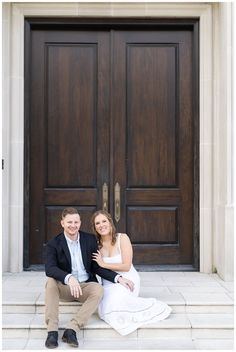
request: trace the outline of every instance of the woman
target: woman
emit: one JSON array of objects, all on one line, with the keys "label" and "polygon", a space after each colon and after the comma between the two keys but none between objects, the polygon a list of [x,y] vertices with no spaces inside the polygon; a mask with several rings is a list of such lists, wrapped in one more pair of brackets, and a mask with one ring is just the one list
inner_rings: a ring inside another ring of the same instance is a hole
[{"label": "woman", "polygon": [[138,273],[132,264],[132,259],[133,253],[131,243],[127,234],[121,233],[116,234],[114,224],[110,214],[105,211],[101,210],[94,213],[91,219],[93,230],[98,239],[99,251],[93,254],[93,258],[100,266],[117,272],[134,283],[134,290],[132,291],[119,284],[115,284],[103,279],[102,281],[104,289],[104,293],[103,298],[98,307],[98,313],[100,317],[122,335],[126,335],[134,331],[139,327],[145,324],[155,323],[168,317],[172,309],[168,305],[153,298],[144,298],[138,297],[140,288],[140,279]]}]

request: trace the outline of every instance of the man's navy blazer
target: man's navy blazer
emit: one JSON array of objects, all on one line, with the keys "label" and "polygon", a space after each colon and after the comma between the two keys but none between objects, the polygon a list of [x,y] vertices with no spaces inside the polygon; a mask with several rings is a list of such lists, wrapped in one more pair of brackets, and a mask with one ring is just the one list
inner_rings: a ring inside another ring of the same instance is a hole
[{"label": "man's navy blazer", "polygon": [[[70,253],[64,233],[61,233],[53,238],[47,243],[46,250],[46,262],[45,267],[46,275],[64,283],[65,278],[68,274],[72,272],[71,258]],[[97,253],[98,247],[95,235],[81,231],[79,231],[79,238],[84,266],[89,276],[87,283],[92,281],[97,282],[96,274],[114,283],[114,279],[117,273],[112,271],[108,269],[101,268],[92,258],[92,253]]]}]

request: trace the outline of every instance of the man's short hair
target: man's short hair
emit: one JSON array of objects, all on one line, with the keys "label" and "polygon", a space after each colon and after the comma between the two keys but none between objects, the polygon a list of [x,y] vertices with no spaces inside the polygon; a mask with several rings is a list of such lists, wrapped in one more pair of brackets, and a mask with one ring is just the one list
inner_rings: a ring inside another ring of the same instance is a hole
[{"label": "man's short hair", "polygon": [[62,212],[62,219],[63,219],[67,216],[65,215],[71,214],[69,215],[78,214],[79,216],[79,213],[77,209],[72,207],[69,207],[65,208]]}]

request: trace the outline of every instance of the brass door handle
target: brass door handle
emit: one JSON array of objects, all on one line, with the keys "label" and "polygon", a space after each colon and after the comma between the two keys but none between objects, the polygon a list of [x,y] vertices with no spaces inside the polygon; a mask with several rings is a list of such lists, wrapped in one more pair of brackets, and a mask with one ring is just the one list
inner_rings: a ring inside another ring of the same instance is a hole
[{"label": "brass door handle", "polygon": [[102,190],[102,209],[106,211],[108,211],[108,184],[107,186],[106,181],[103,185]]},{"label": "brass door handle", "polygon": [[116,183],[115,186],[114,193],[115,205],[114,203],[115,209],[115,219],[117,223],[119,222],[120,218],[120,187],[119,183]]}]

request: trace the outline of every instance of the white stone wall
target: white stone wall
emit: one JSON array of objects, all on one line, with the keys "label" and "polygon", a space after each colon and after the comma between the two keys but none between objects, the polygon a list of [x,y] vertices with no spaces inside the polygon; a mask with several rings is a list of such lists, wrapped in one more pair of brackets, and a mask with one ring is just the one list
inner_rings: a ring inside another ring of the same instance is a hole
[{"label": "white stone wall", "polygon": [[213,204],[214,208],[213,223],[214,244],[213,249],[213,266],[220,276],[227,280],[233,280],[233,249],[234,245],[233,208],[233,123],[232,102],[233,102],[232,89],[232,3],[221,3],[214,8],[214,35],[213,39],[214,45],[214,60],[213,64],[214,72],[214,97],[213,142]]},{"label": "white stone wall", "polygon": [[2,194],[3,198],[2,203],[2,236],[3,270],[10,270],[9,243],[9,207],[10,203],[9,196],[10,164],[9,166],[10,160],[10,102],[10,66],[9,62],[10,54],[10,36],[11,32],[10,27],[10,5],[6,3],[2,10],[2,15],[3,19],[2,24],[2,40],[3,38],[2,46],[3,50],[2,63],[3,67],[2,72],[2,138],[3,141],[2,146],[2,157],[5,162],[2,179]]},{"label": "white stone wall", "polygon": [[156,17],[198,17],[200,21],[200,190],[200,271],[208,273],[216,270],[223,279],[231,280],[233,276],[233,227],[232,184],[233,180],[232,159],[232,135],[231,92],[232,88],[231,75],[231,21],[232,3],[226,3],[129,3],[73,3],[3,3],[3,137],[3,156],[5,160],[5,167],[3,174],[3,271],[20,272],[23,268],[23,182],[24,104],[23,88],[24,38],[24,16],[47,16],[82,17],[86,16],[95,17],[103,16],[112,17],[141,16]]}]

